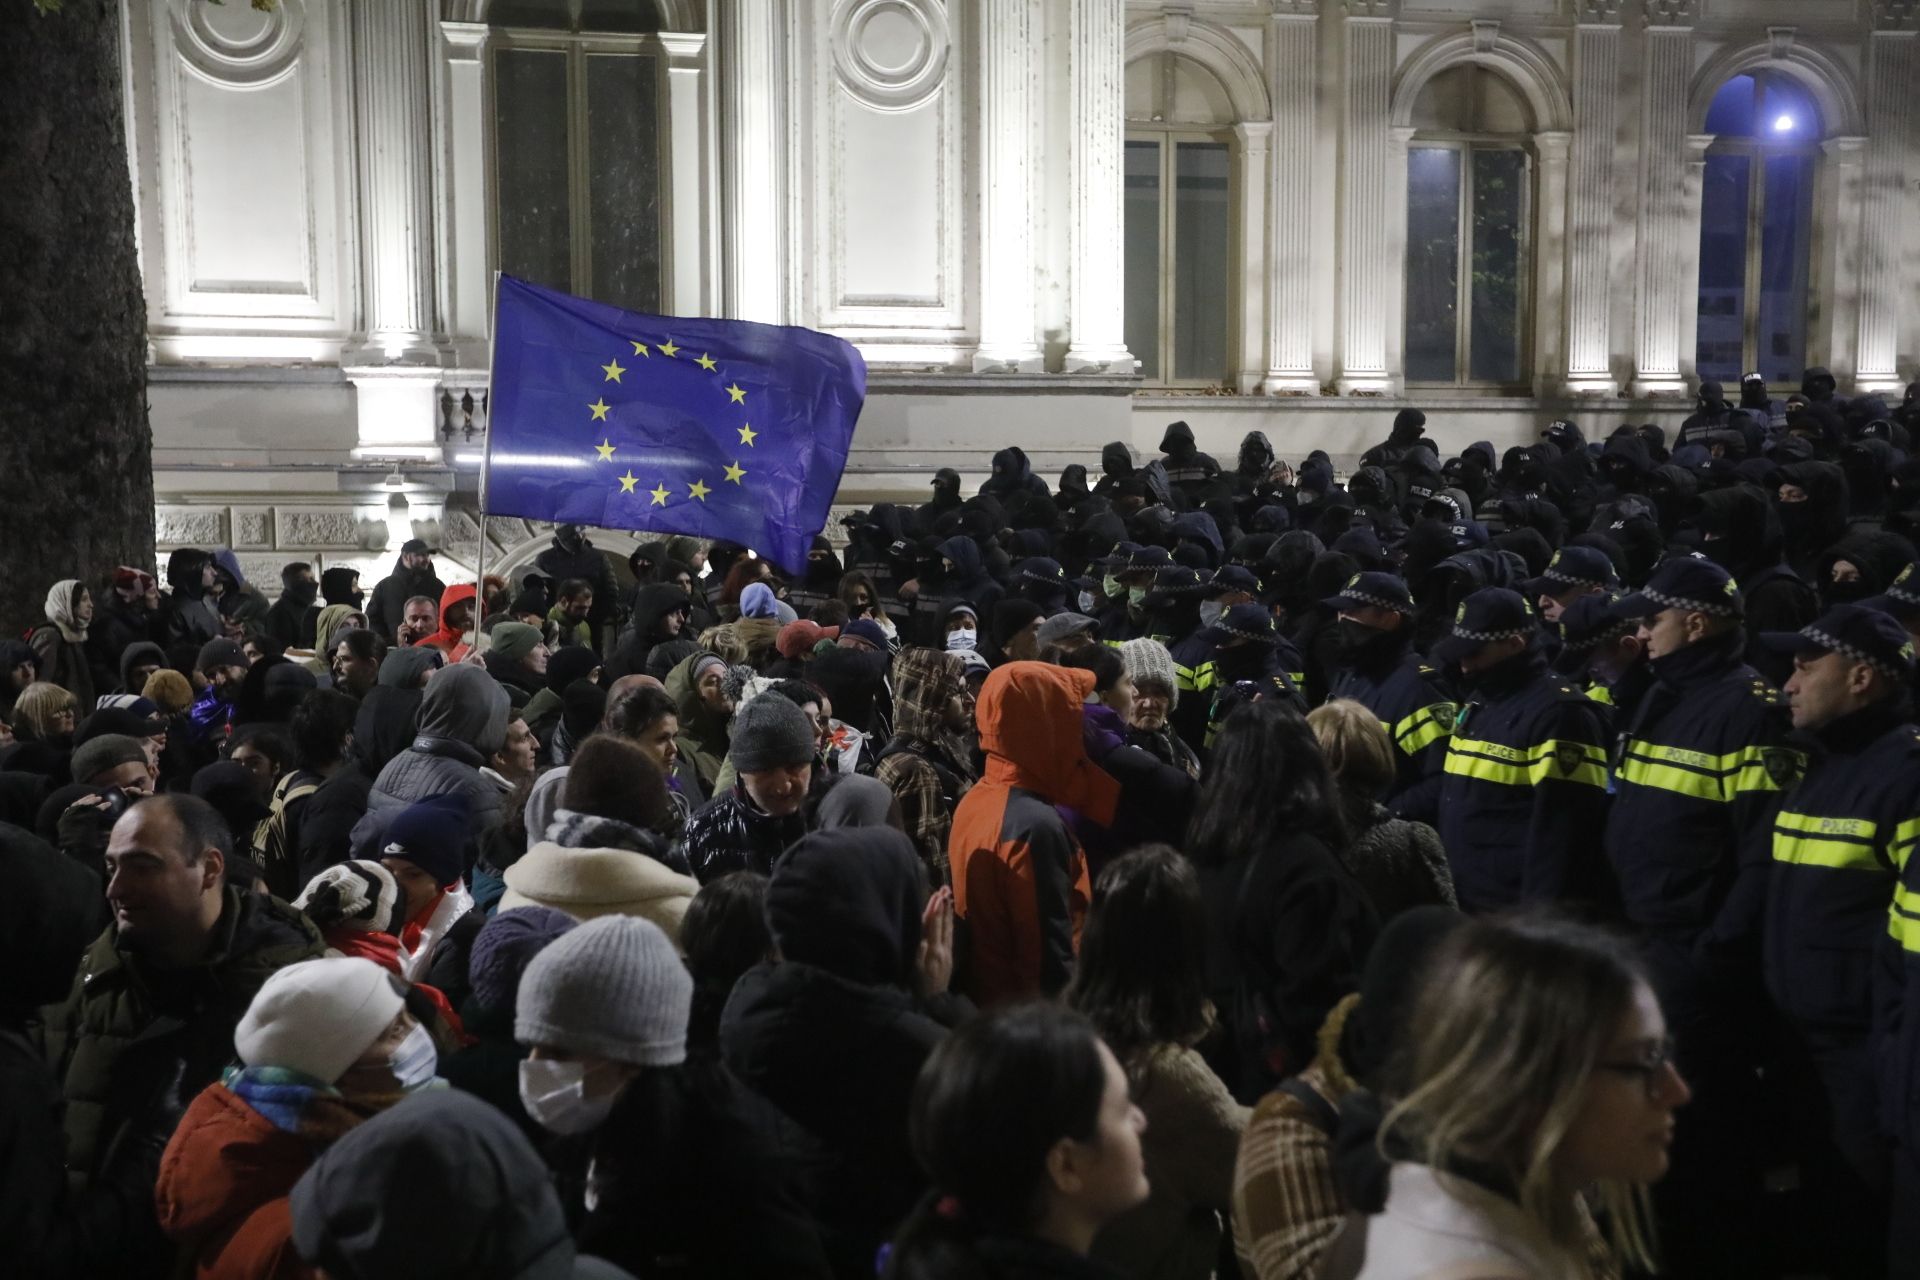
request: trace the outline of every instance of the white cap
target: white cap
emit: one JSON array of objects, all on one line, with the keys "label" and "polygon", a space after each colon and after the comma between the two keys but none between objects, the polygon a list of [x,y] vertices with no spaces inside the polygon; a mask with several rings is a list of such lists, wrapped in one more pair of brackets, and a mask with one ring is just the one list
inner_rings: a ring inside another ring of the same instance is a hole
[{"label": "white cap", "polygon": [[292,1069],[329,1084],[338,1080],[390,1026],[405,1004],[387,970],[362,958],[323,958],[299,962],[272,973],[261,987],[237,1026],[233,1042],[245,1066]]}]

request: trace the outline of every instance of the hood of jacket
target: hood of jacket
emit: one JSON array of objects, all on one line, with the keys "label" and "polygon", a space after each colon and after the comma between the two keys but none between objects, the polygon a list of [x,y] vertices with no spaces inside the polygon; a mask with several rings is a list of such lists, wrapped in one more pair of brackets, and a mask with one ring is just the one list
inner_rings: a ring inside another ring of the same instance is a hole
[{"label": "hood of jacket", "polygon": [[691,612],[691,601],[689,595],[677,586],[666,584],[649,584],[640,588],[635,597],[632,613],[632,627],[635,640],[644,648],[670,638],[662,634],[655,634],[658,623],[677,610]]},{"label": "hood of jacket", "polygon": [[1772,503],[1753,486],[1741,484],[1702,493],[1695,500],[1699,509],[1692,521],[1710,536],[1702,549],[1737,578],[1778,562],[1783,544],[1783,530]]},{"label": "hood of jacket", "polygon": [[422,701],[418,733],[422,737],[445,739],[469,746],[485,757],[497,753],[504,744],[511,702],[507,691],[482,668],[461,663],[436,674],[430,681]]},{"label": "hood of jacket", "polygon": [[997,481],[998,487],[1013,491],[1024,487],[1031,474],[1031,465],[1023,450],[1017,447],[1007,447],[996,452],[992,459],[992,477],[989,483]]},{"label": "hood of jacket", "polygon": [[1123,477],[1131,474],[1134,469],[1131,450],[1125,442],[1115,441],[1107,444],[1102,448],[1101,463],[1103,474],[1115,477]]},{"label": "hood of jacket", "polygon": [[937,554],[951,561],[956,567],[948,580],[958,583],[968,583],[976,580],[983,574],[983,558],[979,547],[973,538],[963,535],[956,535],[940,543],[937,548]]},{"label": "hood of jacket", "polygon": [[1841,538],[1822,553],[1819,559],[1819,580],[1815,586],[1823,588],[1830,581],[1831,569],[1835,562],[1843,560],[1852,564],[1859,570],[1860,582],[1859,595],[1876,595],[1884,590],[1904,567],[1915,560],[1916,554],[1912,543],[1896,534],[1872,531],[1858,531]]},{"label": "hood of jacket", "polygon": [[1263,432],[1255,431],[1247,433],[1240,444],[1237,465],[1238,473],[1246,478],[1257,479],[1263,478],[1271,468],[1275,460],[1275,454],[1271,444]]},{"label": "hood of jacket", "polygon": [[195,548],[180,548],[170,553],[165,572],[166,582],[170,589],[186,593],[189,597],[197,599],[201,594],[202,571],[212,558],[208,552]]},{"label": "hood of jacket", "polygon": [[131,693],[140,694],[140,689],[127,689],[132,668],[143,661],[159,663],[163,668],[167,665],[164,652],[159,645],[148,641],[137,641],[123,649],[118,665],[121,687]]},{"label": "hood of jacket", "polygon": [[816,966],[849,981],[869,985],[907,984],[920,940],[922,912],[926,897],[925,875],[912,843],[905,835],[889,827],[845,827],[808,834],[778,859],[768,888],[764,914],[783,960]]},{"label": "hood of jacket", "polygon": [[441,630],[446,631],[445,617],[449,607],[460,602],[472,602],[477,600],[477,588],[475,584],[467,583],[445,587],[441,595],[439,605],[439,616],[441,620]]},{"label": "hood of jacket", "polygon": [[1178,460],[1190,457],[1198,451],[1192,429],[1183,421],[1177,421],[1167,426],[1159,446],[1161,453]]},{"label": "hood of jacket", "polygon": [[[314,1156],[315,1142],[304,1134],[281,1129],[224,1084],[216,1083],[193,1098],[174,1141],[167,1146],[154,1195],[160,1225],[175,1241],[207,1240],[217,1233],[238,1229],[219,1254],[223,1264],[230,1265],[272,1247],[263,1231],[248,1233],[243,1224],[259,1207],[287,1195]],[[335,1116],[348,1114],[345,1106],[332,1109]]]},{"label": "hood of jacket", "polygon": [[1837,381],[1828,369],[1822,366],[1811,366],[1804,370],[1800,390],[1812,400],[1819,401],[1831,398],[1837,388]]},{"label": "hood of jacket", "polygon": [[1037,792],[1051,803],[1067,805],[1104,827],[1110,823],[1118,797],[1119,784],[1090,760],[1084,749],[1082,708],[1097,682],[1092,672],[1023,661],[1007,664],[991,672],[981,690],[975,710],[981,748],[988,755],[987,780]]},{"label": "hood of jacket", "polygon": [[323,657],[331,653],[333,634],[347,618],[362,611],[356,605],[348,603],[322,605],[315,620],[315,648]]},{"label": "hood of jacket", "polygon": [[1176,516],[1170,530],[1175,537],[1204,544],[1211,549],[1215,564],[1219,562],[1224,553],[1225,548],[1215,520],[1205,512],[1189,512]]},{"label": "hood of jacket", "polygon": [[329,604],[347,604],[358,608],[363,602],[364,592],[355,587],[359,575],[357,571],[347,567],[335,566],[323,570],[320,579],[321,597]]},{"label": "hood of jacket", "polygon": [[238,590],[245,591],[250,590],[250,585],[242,570],[236,554],[230,549],[223,548],[212,553],[211,559],[216,566],[232,578]]},{"label": "hood of jacket", "polygon": [[389,649],[382,661],[376,678],[379,686],[413,690],[418,690],[423,676],[444,664],[444,653],[425,646],[408,646]]}]

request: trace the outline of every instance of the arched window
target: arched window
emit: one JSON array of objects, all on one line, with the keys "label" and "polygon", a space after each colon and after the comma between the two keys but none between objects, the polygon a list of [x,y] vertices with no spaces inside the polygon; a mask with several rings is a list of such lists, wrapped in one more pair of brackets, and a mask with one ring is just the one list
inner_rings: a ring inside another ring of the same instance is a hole
[{"label": "arched window", "polygon": [[1705,156],[1702,193],[1696,360],[1698,377],[1732,384],[1746,371],[1758,370],[1770,381],[1797,380],[1805,362],[1815,169],[1823,127],[1811,93],[1785,74],[1762,70],[1733,76],[1717,91],[1706,116],[1705,131],[1715,136]]},{"label": "arched window", "polygon": [[1413,109],[1414,137],[1409,141],[1404,369],[1408,384],[1522,387],[1528,380],[1529,284],[1533,165],[1527,142],[1536,125],[1519,93],[1499,73],[1467,63],[1435,74],[1423,87]]},{"label": "arched window", "polygon": [[1234,216],[1232,181],[1232,127],[1237,120],[1226,90],[1208,68],[1175,53],[1159,53],[1129,62],[1126,73],[1127,128],[1124,180],[1124,318],[1126,343],[1146,381],[1165,384],[1220,385],[1231,375],[1230,319]]},{"label": "arched window", "polygon": [[495,251],[500,270],[521,278],[628,309],[661,310],[664,230],[662,140],[667,78],[657,39],[647,35],[662,28],[658,8],[649,0],[495,0],[488,13],[494,32],[492,59],[492,122]]}]

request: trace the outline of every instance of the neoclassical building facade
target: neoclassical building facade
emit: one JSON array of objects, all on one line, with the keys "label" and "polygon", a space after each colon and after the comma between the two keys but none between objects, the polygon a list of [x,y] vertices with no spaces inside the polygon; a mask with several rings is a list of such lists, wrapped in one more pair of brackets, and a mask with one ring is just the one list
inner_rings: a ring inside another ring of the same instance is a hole
[{"label": "neoclassical building facade", "polygon": [[[1114,438],[1151,454],[1166,423],[1181,418],[1223,462],[1256,429],[1286,457],[1323,447],[1344,463],[1380,436],[1399,405],[1421,405],[1443,447],[1521,442],[1563,414],[1602,434],[1621,421],[1677,423],[1700,380],[1762,370],[1778,389],[1819,363],[1849,386],[1896,390],[1920,365],[1920,262],[1912,99],[1920,2],[1905,0],[288,0],[265,12],[192,0],[129,0],[123,44],[127,123],[147,303],[160,546],[229,544],[266,584],[289,559],[384,569],[398,540],[418,531],[469,567],[478,554],[477,475],[485,445],[490,284],[497,269],[644,312],[735,317],[830,330],[860,345],[871,385],[842,502],[917,496],[940,465],[981,475],[996,448],[1019,443],[1043,470],[1096,459]],[[545,544],[539,529],[490,521],[488,561],[511,568]]]}]

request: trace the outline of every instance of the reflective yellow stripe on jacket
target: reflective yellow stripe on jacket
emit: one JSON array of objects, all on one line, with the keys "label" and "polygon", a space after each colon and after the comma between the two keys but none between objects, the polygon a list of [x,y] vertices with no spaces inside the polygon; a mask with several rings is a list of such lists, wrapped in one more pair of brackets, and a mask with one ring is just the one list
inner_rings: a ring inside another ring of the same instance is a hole
[{"label": "reflective yellow stripe on jacket", "polygon": [[1396,722],[1391,729],[1396,746],[1411,757],[1452,732],[1454,704],[1441,702],[1422,708]]},{"label": "reflective yellow stripe on jacket", "polygon": [[1638,739],[1629,739],[1618,772],[1620,781],[1711,801],[1731,802],[1743,793],[1782,790],[1765,766],[1768,748],[1745,747],[1720,755],[1678,748],[1658,746]]},{"label": "reflective yellow stripe on jacket", "polygon": [[1895,863],[1896,870],[1903,874],[1909,857],[1917,843],[1920,843],[1920,817],[1898,824],[1893,831],[1889,847],[1889,853]]},{"label": "reflective yellow stripe on jacket", "polygon": [[1190,669],[1174,662],[1176,686],[1181,692],[1203,692],[1213,687],[1217,682],[1216,670],[1213,662],[1209,660]]},{"label": "reflective yellow stripe on jacket", "polygon": [[1783,811],[1777,815],[1772,840],[1773,859],[1777,862],[1844,870],[1886,870],[1875,849],[1876,823],[1867,819],[1813,816]]},{"label": "reflective yellow stripe on jacket", "polygon": [[1606,756],[1601,746],[1573,741],[1549,740],[1525,749],[1467,738],[1455,734],[1449,743],[1445,766],[1446,773],[1505,785],[1530,786],[1552,779],[1580,782],[1604,789],[1607,784]]},{"label": "reflective yellow stripe on jacket", "polygon": [[1584,693],[1589,700],[1603,705],[1614,706],[1614,700],[1610,687],[1597,683],[1587,687]]},{"label": "reflective yellow stripe on jacket", "polygon": [[1889,935],[1908,952],[1920,953],[1920,893],[1908,890],[1902,885],[1896,885],[1889,913]]}]

